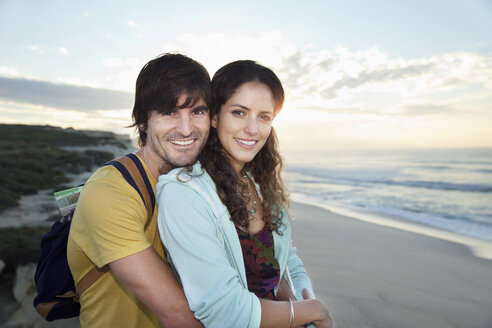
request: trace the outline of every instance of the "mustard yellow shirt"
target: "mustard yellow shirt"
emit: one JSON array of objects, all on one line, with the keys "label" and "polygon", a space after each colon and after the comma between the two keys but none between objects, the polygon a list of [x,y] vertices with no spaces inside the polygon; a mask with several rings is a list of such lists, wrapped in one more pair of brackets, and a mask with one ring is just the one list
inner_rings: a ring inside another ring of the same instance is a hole
[{"label": "mustard yellow shirt", "polygon": [[[152,246],[163,259],[165,258],[162,244],[158,233],[156,216],[157,208],[147,230],[143,230],[148,217],[146,208],[139,195],[126,181],[118,170],[111,166],[105,166],[97,170],[89,179],[81,192],[72,222],[67,248],[67,253],[69,265],[76,285],[95,265],[100,267],[117,260],[139,252]],[[113,327],[160,327],[158,320],[151,310],[135,297],[114,275],[112,271],[108,271],[82,294],[80,300],[81,305],[80,324],[82,328]],[[156,181],[140,158],[150,182],[155,193]]]}]

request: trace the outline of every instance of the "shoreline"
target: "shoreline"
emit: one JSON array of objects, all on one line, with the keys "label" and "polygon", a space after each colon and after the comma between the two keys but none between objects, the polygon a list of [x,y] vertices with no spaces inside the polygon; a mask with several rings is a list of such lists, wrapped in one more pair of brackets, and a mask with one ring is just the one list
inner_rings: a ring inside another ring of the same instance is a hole
[{"label": "shoreline", "polygon": [[354,219],[378,225],[392,228],[404,231],[416,233],[425,236],[455,243],[468,247],[476,257],[492,260],[492,241],[483,240],[463,235],[450,231],[441,229],[428,225],[416,222],[403,218],[380,213],[366,212],[351,210],[346,208],[322,204],[302,194],[291,194],[292,203],[298,203],[318,207],[331,212]]},{"label": "shoreline", "polygon": [[291,212],[296,218],[292,223],[294,245],[312,280],[315,294],[328,308],[337,328],[351,327],[360,328],[405,328],[424,327],[441,328],[492,327],[492,261],[476,256],[469,247],[462,244],[394,227],[390,227],[339,214],[321,207],[292,201]]}]

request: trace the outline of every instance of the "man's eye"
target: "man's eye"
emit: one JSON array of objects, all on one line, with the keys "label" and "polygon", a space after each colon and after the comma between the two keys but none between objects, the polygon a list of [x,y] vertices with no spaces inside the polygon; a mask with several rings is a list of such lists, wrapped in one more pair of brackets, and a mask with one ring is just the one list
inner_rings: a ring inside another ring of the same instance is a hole
[{"label": "man's eye", "polygon": [[195,108],[194,108],[192,112],[194,116],[195,115],[204,115],[208,114],[208,108],[205,106],[200,106]]}]

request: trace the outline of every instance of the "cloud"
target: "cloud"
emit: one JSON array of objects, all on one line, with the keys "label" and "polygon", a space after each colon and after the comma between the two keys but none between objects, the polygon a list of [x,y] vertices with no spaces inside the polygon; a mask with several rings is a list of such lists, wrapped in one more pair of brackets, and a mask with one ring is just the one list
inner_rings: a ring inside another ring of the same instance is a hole
[{"label": "cloud", "polygon": [[20,76],[20,73],[18,72],[16,68],[4,66],[0,66],[0,78],[1,76],[8,77],[16,77]]},{"label": "cloud", "polygon": [[104,67],[116,68],[120,68],[123,66],[124,62],[124,60],[114,57],[110,57],[112,58],[107,58],[102,61]]},{"label": "cloud", "polygon": [[136,25],[135,21],[133,20],[128,20],[126,23],[127,25],[131,27],[135,27]]},{"label": "cloud", "polygon": [[[472,113],[483,112],[483,108],[490,108],[492,89],[492,57],[470,52],[456,52],[421,58],[401,58],[393,56],[376,47],[354,51],[341,45],[328,49],[320,49],[309,45],[299,46],[277,31],[263,31],[261,32],[239,33],[225,32],[221,33],[183,34],[171,42],[156,46],[157,52],[181,52],[204,64],[212,75],[218,68],[231,61],[241,59],[253,59],[273,69],[282,81],[286,92],[285,107],[306,110],[324,111],[332,117],[340,113],[345,116],[380,115],[386,119],[390,117],[423,117],[431,115],[443,117],[446,113],[465,112]],[[138,58],[110,57],[101,60],[101,71],[105,76],[92,77],[63,76],[56,79],[63,84],[50,83],[57,91],[64,86],[75,88],[77,84],[86,90],[120,90],[133,91],[136,75],[149,58]],[[11,69],[3,68],[8,77],[20,77],[18,73]],[[33,98],[23,95],[23,102]],[[133,99],[123,105],[129,107]],[[129,25],[135,24],[134,20],[128,20]],[[9,97],[3,93],[3,98]]]},{"label": "cloud", "polygon": [[161,52],[181,52],[202,63],[212,75],[219,68],[231,61],[242,59],[248,59],[255,60],[269,67],[276,68],[281,66],[282,59],[296,53],[297,49],[295,45],[291,42],[281,33],[277,31],[261,31],[263,32],[241,33],[234,33],[230,32],[199,34],[194,34],[188,33],[180,35],[174,42],[166,43],[161,47]]},{"label": "cloud", "polygon": [[69,54],[68,50],[64,47],[61,47],[58,49],[61,54],[65,56],[69,56]]},{"label": "cloud", "polygon": [[284,84],[287,97],[286,106],[302,109],[323,108],[328,112],[342,108],[352,108],[352,113],[356,115],[361,112],[388,115],[424,116],[430,114],[443,116],[447,113],[462,112],[478,112],[477,108],[489,107],[492,91],[492,81],[488,77],[492,76],[492,58],[471,52],[460,52],[443,54],[426,58],[408,59],[393,57],[376,48],[353,52],[343,47],[339,46],[331,50],[316,51],[308,48],[302,49],[283,57],[281,64],[276,71]]},{"label": "cloud", "polygon": [[253,59],[273,69],[282,81],[286,94],[285,107],[306,110],[316,108],[332,115],[339,112],[342,107],[344,115],[380,115],[386,119],[409,116],[419,117],[431,115],[443,117],[447,112],[478,112],[478,108],[490,107],[492,88],[492,58],[472,52],[455,52],[420,58],[404,58],[396,57],[376,47],[354,51],[340,45],[327,49],[321,49],[308,45],[298,46],[277,30],[247,33],[230,33],[182,34],[174,42],[164,44],[161,49],[165,52],[176,51],[182,52],[203,63],[212,75],[218,68],[231,61],[241,59]]},{"label": "cloud", "polygon": [[282,67],[278,73],[282,78],[283,83],[287,88],[294,89],[298,88],[302,80],[303,72],[306,68],[306,65],[301,63],[302,57],[304,56],[299,51],[283,59],[282,63]]},{"label": "cloud", "polygon": [[133,70],[136,68],[139,68],[144,65],[136,58],[127,58],[109,57],[111,58],[107,58],[102,61],[102,66],[110,68],[127,69],[129,68]]},{"label": "cloud", "polygon": [[27,49],[32,52],[36,52],[36,53],[44,55],[46,52],[46,50],[41,48],[39,45],[36,45],[35,44],[28,46]]},{"label": "cloud", "polygon": [[417,64],[391,68],[383,67],[372,71],[366,70],[360,72],[356,77],[346,76],[338,80],[331,86],[321,91],[325,98],[333,98],[337,96],[337,91],[343,88],[353,89],[369,83],[386,83],[395,80],[399,80],[421,75],[430,72],[433,67],[433,63],[429,63],[425,64]]},{"label": "cloud", "polygon": [[403,106],[403,110],[399,113],[396,114],[400,115],[419,116],[424,116],[440,114],[444,114],[448,115],[452,114],[455,115],[460,113],[460,111],[454,107],[449,105],[443,105],[427,103],[428,104],[412,104]]},{"label": "cloud", "polygon": [[64,84],[60,84],[44,81],[12,77],[6,77],[0,76],[0,100],[7,102],[39,105],[54,108],[79,111],[110,110],[127,109],[133,107],[134,97],[132,93],[105,89],[101,88],[94,88]]}]

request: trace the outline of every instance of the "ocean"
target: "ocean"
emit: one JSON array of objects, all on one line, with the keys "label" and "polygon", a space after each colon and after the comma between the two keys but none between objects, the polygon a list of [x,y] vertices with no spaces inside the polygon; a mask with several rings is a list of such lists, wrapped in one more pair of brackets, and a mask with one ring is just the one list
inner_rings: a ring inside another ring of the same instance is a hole
[{"label": "ocean", "polygon": [[492,241],[492,149],[434,149],[432,150],[399,150],[351,151],[329,150],[317,152],[292,152],[285,154],[285,164],[284,179],[294,200],[301,200],[331,208],[340,208],[362,214],[378,214],[429,226],[478,239]]}]

